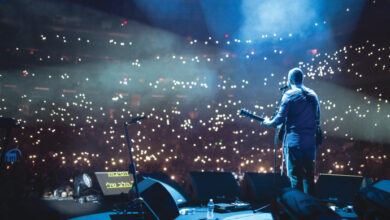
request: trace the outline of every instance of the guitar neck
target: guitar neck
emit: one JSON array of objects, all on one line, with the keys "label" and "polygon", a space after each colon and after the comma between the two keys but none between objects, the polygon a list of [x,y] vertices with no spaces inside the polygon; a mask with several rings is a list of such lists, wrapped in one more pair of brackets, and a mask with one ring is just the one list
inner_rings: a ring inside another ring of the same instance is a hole
[{"label": "guitar neck", "polygon": [[263,122],[264,120],[264,118],[252,113],[252,112],[249,111],[245,109],[241,109],[240,114],[242,116],[248,117],[249,118],[254,119],[258,121]]},{"label": "guitar neck", "polygon": [[248,116],[248,117],[256,120],[262,122],[264,121],[264,118],[261,117],[256,115],[252,115]]}]

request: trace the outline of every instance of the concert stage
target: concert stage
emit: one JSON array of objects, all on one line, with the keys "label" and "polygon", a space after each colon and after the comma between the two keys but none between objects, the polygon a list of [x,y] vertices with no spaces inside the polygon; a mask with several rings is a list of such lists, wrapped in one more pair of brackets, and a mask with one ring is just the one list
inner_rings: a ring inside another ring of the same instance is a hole
[{"label": "concert stage", "polygon": [[[109,211],[100,204],[90,204],[86,203],[82,204],[72,201],[62,201],[60,202],[55,202],[49,205],[51,209],[56,209],[60,216],[66,219],[77,220],[88,220],[92,219],[101,220],[107,220],[112,218],[110,216],[115,215],[119,217],[116,212]],[[266,211],[264,212],[258,212],[254,213],[253,210],[246,210],[242,211],[239,211],[227,213],[222,213],[214,212],[214,216],[213,219],[228,220],[270,220],[274,219],[271,213]],[[207,209],[206,207],[184,207],[179,209],[180,215],[174,219],[176,220],[193,220],[206,219]],[[344,219],[358,219],[357,215],[352,212],[346,212],[338,209],[337,213]],[[130,219],[135,219],[134,217]]]},{"label": "concert stage", "polygon": [[[271,220],[273,219],[271,214],[269,213],[252,213],[254,212],[249,210],[247,211],[242,211],[231,213],[214,213],[214,215],[213,219],[228,220]],[[194,210],[194,214],[185,215],[181,215],[178,217],[174,219],[176,220],[193,220],[206,219],[207,208],[193,207],[187,207]],[[117,213],[111,212],[104,212],[106,213],[101,213],[73,218],[70,219],[75,220],[88,220],[92,219],[101,220],[105,220],[110,219],[110,215],[114,215]],[[186,209],[188,208],[184,208],[182,209]]]},{"label": "concert stage", "polygon": [[[206,219],[207,211],[207,202],[211,197],[215,202],[213,219],[274,219],[274,216],[301,219],[309,219],[320,216],[329,219],[358,219],[357,213],[364,214],[367,208],[363,208],[367,199],[361,187],[377,197],[369,198],[379,206],[375,207],[379,217],[386,208],[377,208],[382,205],[386,206],[386,195],[390,186],[389,181],[381,181],[365,188],[365,180],[359,176],[333,175],[321,174],[316,184],[316,198],[296,190],[289,188],[287,177],[273,174],[245,173],[244,180],[239,184],[230,172],[190,172],[191,186],[185,190],[161,173],[137,175],[140,180],[138,186],[143,202],[144,200],[143,210],[148,219],[154,219],[152,212],[160,219],[176,219],[180,220],[199,219]],[[123,213],[127,213],[130,220],[136,217],[132,214],[136,213],[139,209],[135,202],[133,189],[130,193],[133,197],[128,196],[129,189],[125,187],[120,188],[118,184],[124,182],[132,183],[132,178],[125,172],[97,172],[96,175],[102,194],[96,195],[97,191],[88,194],[86,188],[79,198],[72,197],[58,198],[53,197],[42,200],[45,207],[56,212],[60,216],[66,219],[82,220],[93,219],[123,219]],[[146,204],[151,208],[146,208]]]}]

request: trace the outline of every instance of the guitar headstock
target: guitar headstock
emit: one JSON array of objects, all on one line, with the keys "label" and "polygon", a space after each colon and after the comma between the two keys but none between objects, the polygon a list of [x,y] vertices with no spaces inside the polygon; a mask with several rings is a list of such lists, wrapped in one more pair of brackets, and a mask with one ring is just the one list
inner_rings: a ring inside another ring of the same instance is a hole
[{"label": "guitar headstock", "polygon": [[254,114],[252,112],[248,110],[243,108],[243,109],[240,110],[240,115],[243,116],[247,116],[245,117],[251,116]]}]

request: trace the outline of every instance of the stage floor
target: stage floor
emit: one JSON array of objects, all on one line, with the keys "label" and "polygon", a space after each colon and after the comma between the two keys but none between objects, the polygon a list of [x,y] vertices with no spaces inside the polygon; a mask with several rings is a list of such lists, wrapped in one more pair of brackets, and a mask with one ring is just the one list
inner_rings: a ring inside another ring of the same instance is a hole
[{"label": "stage floor", "polygon": [[[271,213],[253,213],[253,211],[249,210],[247,211],[243,211],[228,213],[214,213],[214,218],[212,219],[227,220],[271,220],[273,219]],[[178,216],[175,220],[199,220],[206,219],[206,215],[207,211],[206,208],[196,207],[184,207],[179,210],[184,209],[188,209],[188,208],[196,210],[194,214],[186,215],[182,215]],[[90,219],[99,220],[109,220],[111,215],[115,214],[115,212],[103,212],[105,213],[101,213],[89,215],[73,218],[70,219],[75,220],[92,220]]]}]

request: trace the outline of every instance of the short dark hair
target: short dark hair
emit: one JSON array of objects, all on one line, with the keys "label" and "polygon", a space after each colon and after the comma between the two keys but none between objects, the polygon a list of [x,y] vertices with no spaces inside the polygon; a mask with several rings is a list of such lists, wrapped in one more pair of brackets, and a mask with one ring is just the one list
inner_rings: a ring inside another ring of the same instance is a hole
[{"label": "short dark hair", "polygon": [[303,73],[301,69],[298,68],[294,68],[289,71],[289,79],[290,79],[292,84],[297,85],[302,84],[303,80]]}]

